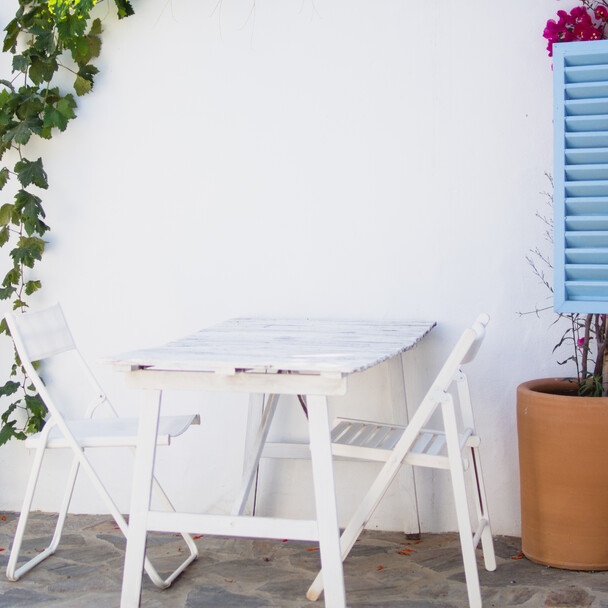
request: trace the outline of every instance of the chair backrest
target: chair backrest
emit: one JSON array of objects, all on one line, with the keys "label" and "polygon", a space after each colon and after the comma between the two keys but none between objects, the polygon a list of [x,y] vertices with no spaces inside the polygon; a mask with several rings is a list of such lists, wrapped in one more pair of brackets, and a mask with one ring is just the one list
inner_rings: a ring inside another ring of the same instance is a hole
[{"label": "chair backrest", "polygon": [[78,362],[78,379],[73,372],[70,379],[77,385],[79,379],[85,382],[88,387],[87,392],[92,390],[93,394],[87,413],[79,412],[81,418],[91,413],[94,408],[106,399],[104,393],[77,349],[59,303],[43,310],[16,314],[10,311],[4,316],[22,365],[29,379],[37,390],[52,416],[57,417],[63,417],[56,402],[52,397],[49,388],[41,378],[33,363],[39,361],[43,361],[65,353],[73,353]]},{"label": "chair backrest", "polygon": [[448,357],[433,383],[429,393],[439,390],[443,391],[447,391],[460,367],[464,364],[473,360],[478,352],[485,335],[485,329],[490,320],[489,315],[482,313],[477,318],[473,325],[465,330]]}]

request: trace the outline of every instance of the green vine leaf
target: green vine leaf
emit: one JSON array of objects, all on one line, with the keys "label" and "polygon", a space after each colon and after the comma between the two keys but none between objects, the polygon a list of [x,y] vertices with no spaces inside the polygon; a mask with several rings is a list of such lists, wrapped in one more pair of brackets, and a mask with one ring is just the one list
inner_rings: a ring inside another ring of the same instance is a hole
[{"label": "green vine leaf", "polygon": [[[99,18],[92,20],[90,13],[98,0],[17,0],[18,7],[14,17],[5,28],[3,51],[12,53],[12,76],[0,79],[0,160],[7,153],[16,155],[13,173],[6,167],[0,168],[0,191],[14,178],[21,189],[15,188],[14,202],[0,205],[0,248],[8,244],[8,255],[12,263],[0,286],[0,299],[11,301],[13,310],[25,310],[29,305],[27,299],[41,289],[42,283],[35,278],[25,278],[25,269],[34,267],[42,258],[46,243],[41,237],[49,230],[41,199],[25,189],[34,186],[44,190],[48,189],[48,179],[41,158],[33,161],[27,159],[23,149],[35,135],[49,140],[57,130],[64,131],[70,121],[76,117],[76,103],[73,93],[81,97],[92,90],[98,69],[91,62],[101,54],[103,24]],[[47,410],[23,368],[16,352],[10,371],[11,378],[18,378],[20,382],[11,380],[0,388],[0,398],[19,393],[20,397],[7,406],[0,403],[0,445],[12,439],[24,439],[28,433],[37,432],[44,426]],[[75,74],[74,91],[70,94],[51,84],[56,73],[64,68]],[[120,20],[134,13],[130,0],[114,0]],[[10,336],[5,320],[0,319],[0,332]],[[25,415],[28,419],[23,423],[13,416],[18,412]],[[23,85],[16,87],[13,83],[18,76]],[[73,61],[77,68],[67,67]]]},{"label": "green vine leaf", "polygon": [[14,421],[6,422],[0,429],[0,446],[6,443],[12,438],[18,439],[22,440],[26,438],[26,434],[24,432],[15,430],[16,421],[12,420]]},{"label": "green vine leaf", "polygon": [[93,84],[91,80],[86,79],[80,75],[78,75],[74,83],[74,88],[78,96],[82,96],[86,94],[91,91]]},{"label": "green vine leaf", "polygon": [[45,59],[38,57],[32,57],[28,73],[30,78],[35,84],[39,85],[46,81],[50,81],[55,73],[58,69],[58,64],[55,58]]},{"label": "green vine leaf", "polygon": [[10,176],[10,172],[9,172],[8,168],[4,167],[4,168],[0,170],[0,190],[2,190],[6,184]]},{"label": "green vine leaf", "polygon": [[118,9],[118,15],[119,19],[129,16],[133,15],[134,13],[130,0],[115,0],[115,3]]},{"label": "green vine leaf", "polygon": [[69,94],[64,97],[59,98],[55,105],[49,103],[44,109],[43,127],[51,129],[51,128],[56,127],[63,132],[66,128],[69,120],[76,117],[74,110],[76,106],[76,102],[71,94]]},{"label": "green vine leaf", "polygon": [[25,292],[27,296],[31,295],[40,289],[42,285],[41,286],[41,281],[37,280],[30,280],[32,281],[27,281],[25,285]]},{"label": "green vine leaf", "polygon": [[10,203],[5,203],[0,209],[0,225],[5,226],[9,224],[13,218],[14,209],[14,205]]},{"label": "green vine leaf", "polygon": [[8,380],[4,385],[0,387],[0,396],[9,396],[16,393],[20,387],[20,384],[17,382]]},{"label": "green vine leaf", "polygon": [[42,122],[37,118],[30,117],[23,120],[16,124],[12,128],[7,130],[1,139],[6,143],[12,141],[17,144],[24,145],[28,143],[32,134],[39,133],[42,129]]},{"label": "green vine leaf", "polygon": [[0,247],[3,247],[9,240],[10,236],[10,232],[8,226],[4,226],[0,231]]},{"label": "green vine leaf", "polygon": [[24,187],[33,184],[43,189],[48,189],[48,184],[47,175],[43,168],[42,158],[39,158],[35,161],[30,161],[24,158],[16,163],[14,170],[17,174],[18,179]]}]

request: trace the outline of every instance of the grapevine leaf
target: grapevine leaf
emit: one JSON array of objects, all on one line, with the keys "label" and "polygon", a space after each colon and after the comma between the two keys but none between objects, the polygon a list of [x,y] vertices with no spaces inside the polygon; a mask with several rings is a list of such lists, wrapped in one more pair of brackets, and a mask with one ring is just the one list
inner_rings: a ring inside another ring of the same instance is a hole
[{"label": "grapevine leaf", "polygon": [[3,135],[2,140],[7,143],[12,140],[18,144],[27,144],[32,134],[40,131],[42,125],[40,120],[35,118],[28,118],[21,121],[9,130]]},{"label": "grapevine leaf", "polygon": [[31,295],[35,292],[39,290],[41,287],[41,282],[38,280],[31,280],[26,282],[25,287],[25,291],[26,295]]},{"label": "grapevine leaf", "polygon": [[43,189],[48,189],[48,184],[47,175],[43,168],[42,162],[42,158],[39,158],[35,161],[30,161],[26,159],[23,159],[17,162],[14,168],[19,180],[24,187],[33,184]]},{"label": "grapevine leaf", "polygon": [[134,11],[132,6],[130,0],[114,0],[118,10],[118,15],[119,19],[133,15]]},{"label": "grapevine leaf", "polygon": [[20,280],[20,274],[19,269],[14,267],[7,273],[3,281],[2,285],[6,287],[13,285],[17,285]]},{"label": "grapevine leaf", "polygon": [[40,396],[38,394],[34,395],[24,395],[25,402],[28,409],[34,417],[42,418],[47,414],[47,409],[42,400]]},{"label": "grapevine leaf", "polygon": [[96,17],[93,22],[89,31],[89,35],[93,36],[97,36],[101,35],[103,31],[101,19],[97,18]]},{"label": "grapevine leaf", "polygon": [[14,205],[9,203],[5,203],[0,209],[0,225],[7,226],[13,217]]},{"label": "grapevine leaf", "polygon": [[0,170],[0,190],[2,190],[8,181],[10,172],[9,172],[8,168],[4,167],[4,168]]},{"label": "grapevine leaf", "polygon": [[89,92],[92,88],[92,81],[86,79],[79,75],[78,75],[74,83],[74,90],[78,96],[82,96]]},{"label": "grapevine leaf", "polygon": [[18,72],[26,72],[28,68],[29,62],[27,58],[23,55],[14,55],[12,63],[13,71]]},{"label": "grapevine leaf", "polygon": [[10,88],[12,92],[16,92],[15,91],[14,87],[10,81],[4,79],[0,79],[0,84],[1,84],[6,87]]},{"label": "grapevine leaf", "polygon": [[16,288],[14,287],[8,286],[10,287],[1,287],[0,290],[0,300],[6,300],[10,298],[16,290]]},{"label": "grapevine leaf", "polygon": [[8,380],[3,386],[0,386],[0,396],[9,396],[17,392],[20,386],[21,385],[17,382],[12,381]]},{"label": "grapevine leaf", "polygon": [[18,431],[15,431],[14,426],[15,428],[16,421],[10,421],[12,422],[3,425],[0,429],[0,446],[4,444],[9,441],[13,437],[17,439],[25,439],[26,435],[22,432]]},{"label": "grapevine leaf", "polygon": [[68,15],[57,24],[57,32],[60,39],[67,41],[75,37],[84,35],[86,27],[86,19],[76,15]]},{"label": "grapevine leaf", "polygon": [[8,241],[10,237],[10,233],[8,228],[9,227],[5,226],[4,227],[0,229],[0,247],[4,246]]},{"label": "grapevine leaf", "polygon": [[15,18],[6,26],[5,30],[7,33],[4,40],[3,48],[3,52],[9,51],[14,52],[16,48],[17,40],[19,34],[21,30],[19,20]]},{"label": "grapevine leaf", "polygon": [[28,74],[33,83],[40,85],[43,82],[47,82],[51,80],[54,74],[58,69],[58,64],[55,58],[44,60],[38,57],[33,57],[32,62],[29,68]]},{"label": "grapevine leaf", "polygon": [[44,110],[43,129],[57,127],[62,132],[66,129],[68,121],[76,116],[74,109],[76,105],[72,95],[68,95],[65,97],[61,98],[57,101],[56,106],[51,105],[47,105]]}]

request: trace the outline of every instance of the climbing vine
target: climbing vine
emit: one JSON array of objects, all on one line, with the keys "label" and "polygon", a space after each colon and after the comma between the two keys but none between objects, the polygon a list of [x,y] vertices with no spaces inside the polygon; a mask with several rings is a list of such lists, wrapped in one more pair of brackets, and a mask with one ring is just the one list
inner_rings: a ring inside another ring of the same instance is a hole
[{"label": "climbing vine", "polygon": [[[95,5],[105,0],[18,0],[19,7],[14,18],[6,25],[2,52],[13,54],[11,77],[0,81],[0,247],[7,251],[7,271],[0,285],[0,299],[10,301],[13,310],[26,310],[29,298],[42,287],[34,272],[35,265],[42,259],[46,242],[43,237],[49,230],[40,194],[50,186],[41,158],[33,159],[26,156],[30,143],[37,137],[49,140],[58,132],[64,132],[69,122],[76,117],[76,97],[90,93],[98,70],[92,62],[99,56],[101,48],[102,20],[91,16]],[[12,438],[24,439],[28,433],[37,432],[44,426],[47,409],[28,380],[16,354],[7,380],[0,388],[0,396],[9,400],[0,417],[0,446]],[[134,14],[129,0],[114,0],[119,19]],[[66,91],[56,83],[59,71],[71,76],[71,87]],[[2,319],[0,333],[9,334],[6,324]],[[10,201],[1,201],[10,190]]]}]

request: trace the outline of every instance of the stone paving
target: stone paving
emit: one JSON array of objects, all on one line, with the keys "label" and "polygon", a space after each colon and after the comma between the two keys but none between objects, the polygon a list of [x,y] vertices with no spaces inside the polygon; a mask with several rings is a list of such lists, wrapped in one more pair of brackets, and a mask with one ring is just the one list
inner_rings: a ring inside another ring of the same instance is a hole
[{"label": "stone paving", "polygon": [[[305,593],[318,567],[318,551],[313,543],[203,537],[197,539],[202,555],[166,590],[158,590],[145,578],[141,606],[154,608],[323,608],[322,598],[316,603],[307,602]],[[407,540],[402,533],[366,531],[344,564],[348,608],[467,608],[468,604],[457,535],[451,534],[425,534],[420,541]],[[55,554],[17,582],[0,577],[0,607],[103,608],[118,607],[125,540],[108,516],[73,515],[68,517],[61,545]],[[481,570],[481,579],[484,607],[555,608],[608,608],[608,572],[584,573],[543,567],[521,558],[519,538],[496,537],[498,569],[492,573]],[[148,554],[162,574],[170,572],[177,564],[186,546],[175,535],[151,535]],[[23,549],[30,556],[48,544],[48,532],[52,529],[53,514],[36,513],[31,516],[31,527]],[[4,574],[17,514],[4,512],[0,521],[0,568]]]}]

